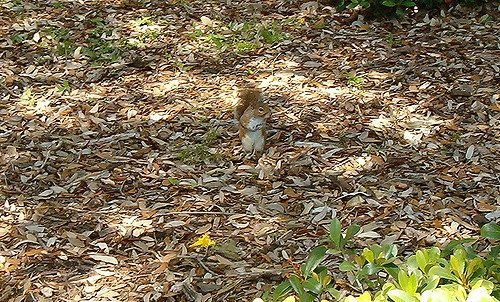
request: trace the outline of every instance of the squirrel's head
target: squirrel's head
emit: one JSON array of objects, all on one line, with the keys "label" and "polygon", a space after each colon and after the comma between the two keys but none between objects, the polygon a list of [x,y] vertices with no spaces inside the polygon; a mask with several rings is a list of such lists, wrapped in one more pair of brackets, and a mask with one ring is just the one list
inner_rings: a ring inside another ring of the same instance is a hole
[{"label": "squirrel's head", "polygon": [[254,112],[255,114],[255,116],[260,117],[266,119],[270,117],[271,113],[270,109],[268,105],[262,102],[257,102],[257,107]]}]

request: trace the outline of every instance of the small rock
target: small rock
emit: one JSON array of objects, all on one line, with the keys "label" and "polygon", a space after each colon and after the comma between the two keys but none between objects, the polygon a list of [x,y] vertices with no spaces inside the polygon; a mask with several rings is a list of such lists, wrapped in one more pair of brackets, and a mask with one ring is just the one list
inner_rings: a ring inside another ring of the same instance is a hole
[{"label": "small rock", "polygon": [[451,90],[451,95],[454,96],[472,96],[474,89],[472,86],[468,85],[460,85],[460,86]]}]

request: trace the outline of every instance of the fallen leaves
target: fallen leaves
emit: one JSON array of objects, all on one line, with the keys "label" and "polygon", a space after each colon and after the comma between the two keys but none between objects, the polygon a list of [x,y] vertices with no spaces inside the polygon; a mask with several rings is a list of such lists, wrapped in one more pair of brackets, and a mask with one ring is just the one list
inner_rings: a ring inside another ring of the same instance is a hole
[{"label": "fallen leaves", "polygon": [[116,265],[118,264],[118,260],[115,257],[107,255],[95,254],[90,254],[89,256],[90,258],[95,260],[100,261],[111,264]]},{"label": "fallen leaves", "polygon": [[[0,260],[1,282],[7,285],[0,300],[33,295],[30,299],[145,300],[199,298],[226,301],[258,296],[267,283],[278,281],[289,259],[299,262],[322,237],[332,216],[365,226],[357,241],[393,242],[406,248],[476,235],[479,224],[500,219],[498,178],[500,149],[499,100],[495,79],[498,71],[495,33],[499,30],[496,22],[481,22],[476,12],[446,12],[445,16],[396,22],[367,22],[355,19],[339,25],[326,7],[314,2],[273,7],[263,3],[249,9],[237,2],[222,5],[235,19],[207,12],[221,9],[221,3],[191,1],[188,6],[154,1],[131,3],[133,10],[123,4],[82,6],[74,1],[47,5],[6,3],[0,14],[0,92],[1,253]],[[257,161],[242,157],[236,131],[231,122],[235,88],[247,80],[260,83],[272,108],[267,153]],[[233,53],[228,45],[213,46],[225,39],[259,33],[252,27],[253,13],[263,12],[260,27],[278,20],[280,26],[266,32],[268,39],[287,38],[269,45],[258,35],[255,52]],[[222,33],[197,38],[197,25]],[[237,30],[250,28],[239,36],[229,29],[233,20]]]}]

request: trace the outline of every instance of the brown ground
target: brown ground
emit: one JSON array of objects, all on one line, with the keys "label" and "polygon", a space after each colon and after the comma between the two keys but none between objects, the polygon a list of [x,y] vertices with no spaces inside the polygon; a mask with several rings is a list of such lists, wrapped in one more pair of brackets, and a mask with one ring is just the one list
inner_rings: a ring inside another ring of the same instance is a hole
[{"label": "brown ground", "polygon": [[[478,10],[458,9],[426,18],[421,14],[407,21],[345,22],[326,7],[268,1],[258,5],[235,2],[203,1],[87,2],[28,2],[3,0],[0,12],[0,148],[1,189],[0,248],[0,301],[249,301],[280,280],[292,261],[298,264],[325,235],[331,217],[339,217],[345,226],[353,222],[365,226],[357,240],[361,246],[384,240],[407,250],[477,235],[481,224],[499,219],[500,162],[499,39],[498,10],[488,17]],[[267,153],[260,161],[243,158],[232,117],[237,87],[251,82],[263,88],[272,110]],[[191,243],[207,232],[217,245],[209,250],[188,248]]]}]

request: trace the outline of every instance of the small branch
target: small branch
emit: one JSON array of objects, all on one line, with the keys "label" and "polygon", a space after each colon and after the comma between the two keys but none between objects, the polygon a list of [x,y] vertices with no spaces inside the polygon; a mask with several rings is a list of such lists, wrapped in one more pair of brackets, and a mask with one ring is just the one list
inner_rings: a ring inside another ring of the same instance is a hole
[{"label": "small branch", "polygon": [[175,215],[182,214],[201,215],[206,215],[204,214],[211,215],[234,215],[238,213],[230,212],[223,212],[205,211],[176,211],[178,212],[173,212],[159,213],[159,215]]},{"label": "small branch", "polygon": [[370,195],[364,192],[362,192],[358,191],[358,192],[347,193],[333,200],[333,202],[341,200],[346,197],[354,196],[359,195],[363,195],[369,197]]},{"label": "small branch", "polygon": [[13,97],[17,98],[20,96],[18,95],[17,95],[4,84],[2,83],[0,83],[0,86],[6,91]]}]

